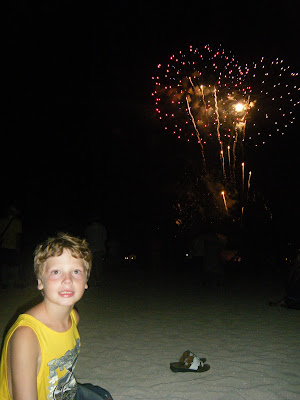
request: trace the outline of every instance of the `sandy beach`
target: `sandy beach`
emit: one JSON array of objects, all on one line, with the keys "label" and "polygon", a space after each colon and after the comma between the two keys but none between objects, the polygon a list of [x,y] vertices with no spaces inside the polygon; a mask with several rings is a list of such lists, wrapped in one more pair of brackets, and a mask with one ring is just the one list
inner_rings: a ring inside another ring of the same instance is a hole
[{"label": "sandy beach", "polygon": [[[77,306],[81,319],[79,327],[82,345],[76,375],[79,382],[88,382],[102,386],[112,393],[114,400],[189,400],[193,399],[218,400],[297,400],[300,395],[300,339],[300,311],[268,306],[268,300],[280,297],[283,289],[279,283],[246,281],[225,284],[221,287],[197,287],[185,277],[181,281],[173,281],[165,278],[155,279],[144,276],[132,279],[124,274],[109,280],[99,288],[89,288]],[[0,333],[1,339],[7,325],[20,306],[37,301],[38,292],[33,286],[22,289],[1,289],[0,294]],[[205,357],[212,368],[204,373],[173,373],[169,367],[169,362],[178,361],[184,350],[190,350],[200,357]]]}]

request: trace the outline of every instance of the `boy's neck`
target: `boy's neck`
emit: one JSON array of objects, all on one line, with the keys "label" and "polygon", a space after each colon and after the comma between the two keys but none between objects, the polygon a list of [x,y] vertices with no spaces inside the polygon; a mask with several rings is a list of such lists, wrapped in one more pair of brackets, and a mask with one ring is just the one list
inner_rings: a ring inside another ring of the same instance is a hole
[{"label": "boy's neck", "polygon": [[43,323],[50,328],[59,332],[67,331],[70,327],[70,314],[73,308],[74,307],[65,307],[59,306],[49,302],[45,298],[44,301],[40,303],[38,313],[38,319]]}]

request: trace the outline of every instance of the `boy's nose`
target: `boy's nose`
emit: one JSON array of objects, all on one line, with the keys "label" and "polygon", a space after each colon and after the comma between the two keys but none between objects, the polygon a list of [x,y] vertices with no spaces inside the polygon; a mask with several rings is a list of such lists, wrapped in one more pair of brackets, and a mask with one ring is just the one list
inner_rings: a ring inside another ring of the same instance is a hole
[{"label": "boy's nose", "polygon": [[66,283],[68,283],[72,281],[72,275],[70,273],[66,273],[63,278],[63,282]]}]

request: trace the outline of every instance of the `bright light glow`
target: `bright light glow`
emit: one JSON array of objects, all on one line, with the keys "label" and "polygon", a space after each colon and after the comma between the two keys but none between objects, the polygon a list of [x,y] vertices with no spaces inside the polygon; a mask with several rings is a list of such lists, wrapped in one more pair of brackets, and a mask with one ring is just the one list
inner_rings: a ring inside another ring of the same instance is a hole
[{"label": "bright light glow", "polygon": [[237,112],[240,112],[244,110],[244,105],[240,103],[237,103],[234,107]]}]

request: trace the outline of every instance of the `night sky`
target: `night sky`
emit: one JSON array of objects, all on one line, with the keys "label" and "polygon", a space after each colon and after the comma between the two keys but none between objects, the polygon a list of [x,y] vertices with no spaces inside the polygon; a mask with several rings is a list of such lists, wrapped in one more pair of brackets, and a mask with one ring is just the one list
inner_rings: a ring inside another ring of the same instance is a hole
[{"label": "night sky", "polygon": [[[265,55],[283,58],[299,71],[299,24],[293,1],[278,2],[266,1],[239,2],[235,1],[195,2],[145,2],[125,1],[102,5],[98,2],[75,2],[62,0],[45,2],[35,5],[27,1],[11,1],[2,14],[1,77],[1,210],[12,201],[16,202],[22,213],[27,240],[38,241],[61,228],[79,234],[89,219],[99,216],[107,227],[111,236],[130,240],[144,240],[159,227],[167,232],[172,224],[172,197],[170,187],[178,175],[179,161],[183,147],[171,137],[166,136],[155,118],[151,92],[153,88],[152,76],[158,63],[164,62],[171,53],[189,45],[221,44],[233,52],[241,62]],[[285,232],[299,227],[298,201],[299,197],[299,120],[295,129],[280,141],[275,141],[265,148],[259,148],[255,157],[259,171],[257,185],[263,189],[278,227]]]}]

